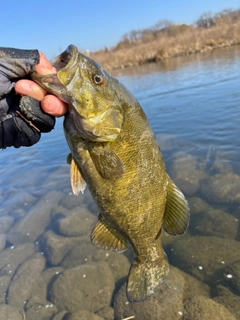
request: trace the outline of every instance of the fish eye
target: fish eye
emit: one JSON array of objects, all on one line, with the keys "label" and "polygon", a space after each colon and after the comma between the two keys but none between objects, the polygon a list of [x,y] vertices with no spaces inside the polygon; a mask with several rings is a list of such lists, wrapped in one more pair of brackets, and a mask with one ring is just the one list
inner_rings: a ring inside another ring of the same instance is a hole
[{"label": "fish eye", "polygon": [[98,74],[94,74],[93,77],[92,77],[95,84],[100,85],[104,83],[104,77],[103,76]]}]

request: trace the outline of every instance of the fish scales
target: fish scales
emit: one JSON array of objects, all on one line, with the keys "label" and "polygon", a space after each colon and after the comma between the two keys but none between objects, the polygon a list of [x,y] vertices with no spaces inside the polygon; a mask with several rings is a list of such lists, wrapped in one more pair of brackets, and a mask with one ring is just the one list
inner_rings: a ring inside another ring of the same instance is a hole
[{"label": "fish scales", "polygon": [[161,244],[161,231],[163,227],[169,234],[175,235],[184,233],[187,229],[189,218],[189,211],[187,202],[180,190],[176,187],[167,174],[159,146],[146,117],[140,105],[131,93],[117,80],[100,67],[95,61],[79,52],[76,47],[71,45],[53,62],[59,70],[56,74],[44,76],[33,74],[32,78],[44,88],[69,104],[69,112],[65,115],[64,126],[65,134],[71,153],[67,160],[71,165],[71,181],[73,192],[77,194],[85,188],[85,181],[99,209],[99,219],[91,234],[92,243],[103,249],[121,252],[127,249],[128,242],[133,246],[135,257],[128,274],[127,295],[130,301],[140,301],[145,299],[154,292],[154,288],[160,283],[166,279],[169,269],[168,261]]}]

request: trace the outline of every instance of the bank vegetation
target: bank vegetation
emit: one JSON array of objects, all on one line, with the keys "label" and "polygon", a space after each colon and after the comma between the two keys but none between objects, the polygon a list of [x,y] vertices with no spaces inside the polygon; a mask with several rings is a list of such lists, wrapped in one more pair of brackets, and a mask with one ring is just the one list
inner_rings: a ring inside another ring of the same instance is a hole
[{"label": "bank vegetation", "polygon": [[233,10],[228,9],[214,15],[210,13],[203,13],[200,17],[194,24],[190,25],[183,24],[179,25],[166,20],[161,20],[151,27],[147,29],[133,30],[123,36],[119,43],[114,47],[90,53],[90,56],[100,63],[103,67],[109,70],[124,68],[146,63],[155,62],[178,56],[191,54],[213,50],[217,48],[230,46],[240,44],[240,10]]}]

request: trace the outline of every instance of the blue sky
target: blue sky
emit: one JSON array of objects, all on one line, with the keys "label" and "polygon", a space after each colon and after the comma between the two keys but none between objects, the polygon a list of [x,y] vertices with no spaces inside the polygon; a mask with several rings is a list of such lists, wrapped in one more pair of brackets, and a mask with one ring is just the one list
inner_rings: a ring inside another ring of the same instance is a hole
[{"label": "blue sky", "polygon": [[123,35],[132,30],[146,28],[150,27],[160,20],[165,19],[169,20],[175,23],[185,23],[190,24],[196,21],[202,13],[209,12],[216,13],[224,9],[240,9],[240,4],[239,0],[203,0],[199,1],[187,0],[169,0],[165,1],[155,0],[119,0],[70,0],[66,1],[58,0],[47,0],[36,1],[32,0],[10,1],[2,0],[0,8],[1,12],[0,25],[0,46],[20,48],[34,48],[44,52],[49,59],[61,52],[70,44],[74,44],[83,50],[89,50],[94,51],[105,47],[116,45]]}]

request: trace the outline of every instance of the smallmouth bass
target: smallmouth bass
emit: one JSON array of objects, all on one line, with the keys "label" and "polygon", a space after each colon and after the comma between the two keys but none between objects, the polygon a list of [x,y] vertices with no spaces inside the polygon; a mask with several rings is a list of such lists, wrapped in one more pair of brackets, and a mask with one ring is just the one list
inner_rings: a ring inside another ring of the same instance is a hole
[{"label": "smallmouth bass", "polygon": [[42,76],[32,73],[32,79],[48,91],[69,104],[69,110],[64,119],[64,131],[71,153],[67,158],[71,166],[70,173],[73,193],[77,194],[85,189],[86,183],[99,209],[98,221],[91,234],[91,242],[102,249],[124,252],[130,242],[134,250],[135,256],[128,275],[127,294],[129,301],[140,301],[145,299],[153,293],[155,287],[165,279],[169,272],[169,265],[161,243],[161,232],[162,228],[171,235],[183,234],[186,230],[189,222],[189,210],[187,201],[182,193],[171,180],[166,171],[160,149],[143,110],[135,98],[120,82],[105,71],[95,61],[79,52],[75,46],[70,45],[63,53],[56,58],[53,65],[58,69],[58,73]]}]

